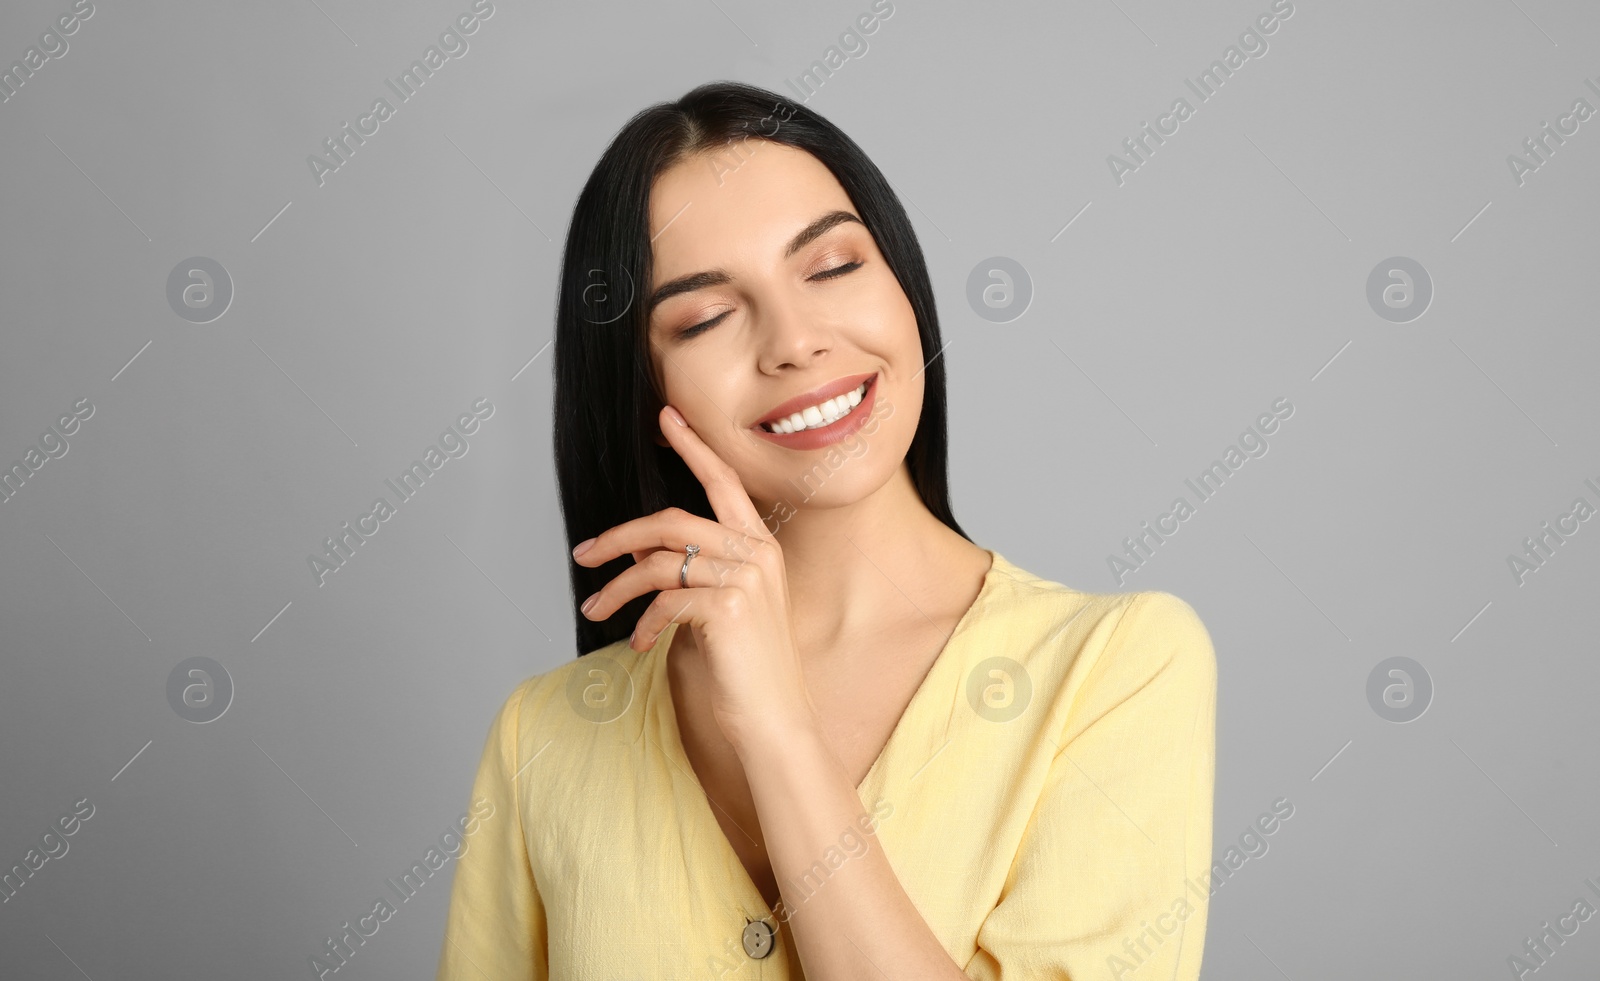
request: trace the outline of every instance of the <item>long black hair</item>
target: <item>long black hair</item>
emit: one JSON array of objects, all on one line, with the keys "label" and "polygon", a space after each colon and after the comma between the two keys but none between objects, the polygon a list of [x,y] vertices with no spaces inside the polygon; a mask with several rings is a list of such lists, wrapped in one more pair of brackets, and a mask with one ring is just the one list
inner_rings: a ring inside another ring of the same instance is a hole
[{"label": "long black hair", "polygon": [[[566,533],[577,651],[581,655],[626,638],[657,592],[637,596],[604,621],[590,621],[577,605],[634,563],[627,554],[594,569],[573,562],[569,549],[615,525],[674,506],[715,521],[705,490],[673,448],[655,443],[664,395],[657,389],[648,348],[646,297],[652,274],[648,200],[655,178],[687,156],[730,149],[731,140],[764,139],[806,151],[830,169],[852,202],[914,310],[924,356],[942,349],[933,292],[923,255],[906,212],[883,174],[849,136],[819,114],[780,94],[741,83],[720,80],[698,86],[679,99],[650,106],[629,119],[602,154],[577,199],[565,244],[555,323],[553,433],[557,480]],[[932,514],[969,541],[951,513],[948,494],[945,360],[936,356],[925,367],[922,411],[906,459],[915,488]]]}]

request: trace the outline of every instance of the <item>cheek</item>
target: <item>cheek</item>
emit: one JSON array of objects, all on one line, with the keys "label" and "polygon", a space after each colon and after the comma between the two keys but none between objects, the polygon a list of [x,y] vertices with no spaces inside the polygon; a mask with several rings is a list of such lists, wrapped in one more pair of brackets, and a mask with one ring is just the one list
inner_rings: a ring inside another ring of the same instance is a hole
[{"label": "cheek", "polygon": [[707,352],[708,345],[701,345],[699,350],[679,351],[669,356],[658,354],[662,367],[657,368],[658,388],[667,404],[679,410],[698,433],[707,433],[730,424],[729,413],[718,404],[732,397],[727,394],[729,381],[720,376],[719,362],[727,361],[727,357]]},{"label": "cheek", "polygon": [[654,384],[656,393],[661,393],[661,397],[670,403],[669,379],[666,369],[670,365],[658,348],[652,345],[650,349],[650,361],[649,366],[650,376]]},{"label": "cheek", "polygon": [[[921,342],[915,312],[908,299],[892,278],[889,291],[877,298],[869,313],[870,321],[868,325],[876,342],[887,356],[903,361],[917,361],[920,367]],[[914,367],[902,373],[907,378],[918,369]]]}]

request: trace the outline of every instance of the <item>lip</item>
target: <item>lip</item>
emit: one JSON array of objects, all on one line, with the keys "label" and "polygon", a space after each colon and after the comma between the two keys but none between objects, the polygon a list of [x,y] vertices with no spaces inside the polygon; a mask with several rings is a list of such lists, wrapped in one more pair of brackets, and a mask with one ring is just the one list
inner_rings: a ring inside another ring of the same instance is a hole
[{"label": "lip", "polygon": [[[768,432],[758,423],[750,428],[760,437],[785,448],[797,450],[809,450],[818,449],[843,440],[864,426],[875,406],[878,376],[876,372],[843,380],[845,387],[839,389],[839,382],[820,390],[821,396],[806,395],[779,408],[795,406],[791,412],[852,390],[864,381],[870,382],[859,403],[846,415],[823,427],[809,428],[796,433],[787,434]],[[780,417],[783,413],[775,410],[771,418]],[[827,394],[831,388],[833,395]]]},{"label": "lip", "polygon": [[857,388],[863,383],[876,376],[877,371],[841,378],[791,399],[775,407],[751,425],[759,430],[762,424],[786,417],[809,407],[850,392]]}]

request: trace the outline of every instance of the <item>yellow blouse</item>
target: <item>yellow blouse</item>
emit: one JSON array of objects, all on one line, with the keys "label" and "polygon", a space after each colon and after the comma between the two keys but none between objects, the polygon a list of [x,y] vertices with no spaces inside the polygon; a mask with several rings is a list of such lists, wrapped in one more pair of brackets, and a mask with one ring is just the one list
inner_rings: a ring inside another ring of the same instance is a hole
[{"label": "yellow blouse", "polygon": [[[1207,920],[1214,777],[1216,662],[1209,634],[1191,606],[1169,592],[1089,593],[1036,577],[991,550],[992,563],[980,591],[922,682],[857,792],[900,882],[956,964],[974,981],[1062,981],[1091,978],[1197,981]],[[474,812],[456,867],[437,977],[440,981],[689,979],[803,979],[783,905],[770,910],[724,835],[683,748],[664,668],[675,624],[648,651],[635,653],[622,640],[522,681],[491,723],[473,787]],[[865,843],[849,832],[804,882],[781,882],[785,903],[797,904]]]}]

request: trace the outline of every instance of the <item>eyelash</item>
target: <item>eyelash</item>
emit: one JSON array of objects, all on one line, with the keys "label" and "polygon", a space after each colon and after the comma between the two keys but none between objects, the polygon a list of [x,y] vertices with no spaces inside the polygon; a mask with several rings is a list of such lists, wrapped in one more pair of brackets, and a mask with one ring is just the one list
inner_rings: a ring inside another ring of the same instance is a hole
[{"label": "eyelash", "polygon": [[[686,328],[677,334],[676,339],[681,341],[697,336],[717,324],[732,311],[729,311],[701,323]],[[853,271],[864,264],[860,261],[853,261],[820,272],[809,278],[814,280],[835,278]]]}]

